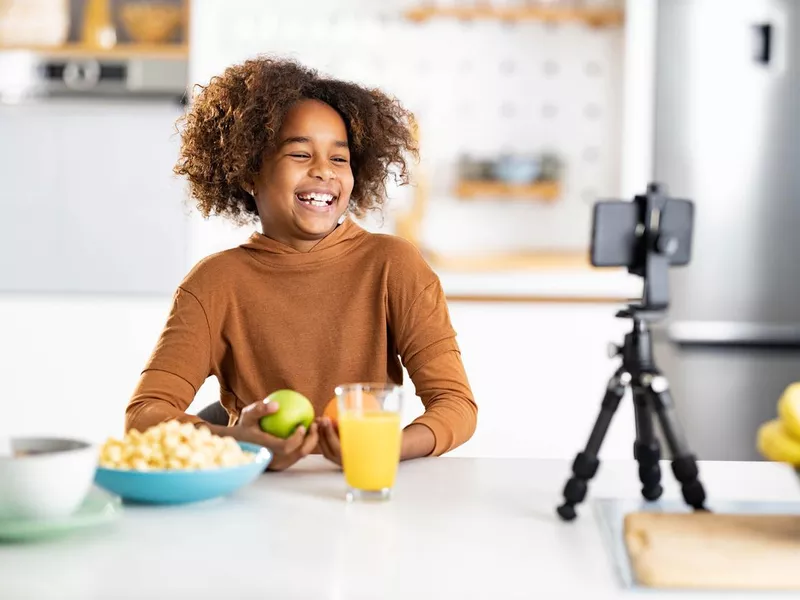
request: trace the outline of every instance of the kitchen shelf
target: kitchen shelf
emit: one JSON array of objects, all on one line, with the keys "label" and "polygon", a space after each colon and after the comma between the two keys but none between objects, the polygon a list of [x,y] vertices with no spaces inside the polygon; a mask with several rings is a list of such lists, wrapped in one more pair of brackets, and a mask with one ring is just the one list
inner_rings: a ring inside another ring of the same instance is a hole
[{"label": "kitchen shelf", "polygon": [[118,44],[111,48],[98,48],[76,43],[59,46],[6,46],[0,45],[0,52],[16,51],[42,53],[51,56],[69,58],[135,58],[139,57],[154,58],[183,59],[188,58],[188,44],[149,44],[127,43]]},{"label": "kitchen shelf", "polygon": [[479,5],[470,7],[419,7],[408,10],[405,14],[407,19],[418,22],[426,21],[439,18],[446,18],[464,20],[473,20],[484,19],[507,21],[581,22],[593,27],[610,27],[622,25],[624,21],[624,10],[613,8],[547,7],[497,7],[489,5]]},{"label": "kitchen shelf", "polygon": [[560,195],[560,186],[558,182],[548,181],[525,184],[516,184],[492,181],[480,181],[462,180],[457,185],[455,191],[456,196],[467,199],[484,197],[499,198],[528,198],[554,202]]}]

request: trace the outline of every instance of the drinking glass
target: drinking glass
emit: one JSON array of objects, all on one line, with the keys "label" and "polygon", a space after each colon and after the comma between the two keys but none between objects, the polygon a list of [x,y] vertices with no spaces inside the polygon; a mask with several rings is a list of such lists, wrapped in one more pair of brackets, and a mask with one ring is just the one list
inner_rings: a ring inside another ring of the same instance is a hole
[{"label": "drinking glass", "polygon": [[353,383],[335,387],[335,393],[337,398],[338,422],[343,468],[347,489],[345,498],[349,501],[376,500],[389,500],[394,485],[400,458],[402,430],[401,425],[401,414],[403,399],[403,388],[393,384],[371,383]]}]

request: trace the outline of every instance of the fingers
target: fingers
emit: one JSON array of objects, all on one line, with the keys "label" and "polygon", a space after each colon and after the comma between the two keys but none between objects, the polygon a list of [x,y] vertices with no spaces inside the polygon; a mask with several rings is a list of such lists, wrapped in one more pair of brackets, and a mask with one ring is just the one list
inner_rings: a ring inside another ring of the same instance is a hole
[{"label": "fingers", "polygon": [[[244,429],[247,435],[242,435],[241,439],[264,446],[276,454],[285,455],[291,454],[299,450],[304,443],[306,436],[306,431],[305,427],[301,425],[297,427],[293,434],[285,439],[280,438],[264,432],[257,426],[252,425],[248,428]],[[317,438],[317,429],[316,424],[312,425],[314,432],[314,437]]]},{"label": "fingers", "polygon": [[299,439],[299,444],[292,450],[282,452],[276,455],[267,470],[279,471],[286,469],[297,462],[297,461],[311,453],[319,441],[318,426],[315,421],[310,427],[307,435],[303,435],[305,431],[304,427],[300,426],[292,436],[287,441],[292,440],[293,445],[295,443],[294,438]]},{"label": "fingers", "polygon": [[255,443],[265,447],[274,452],[279,453],[285,453],[286,451],[287,440],[282,439],[263,432],[259,430],[253,434],[251,439]]},{"label": "fingers", "polygon": [[239,421],[239,426],[247,430],[250,440],[267,448],[274,452],[283,454],[292,452],[301,445],[305,431],[302,427],[297,428],[293,435],[286,439],[280,438],[267,433],[262,430],[259,422],[262,417],[275,413],[280,409],[277,402],[268,402],[264,400],[246,406],[242,410]]},{"label": "fingers", "polygon": [[246,426],[256,424],[261,417],[277,412],[280,406],[275,402],[260,401],[249,405],[242,409],[240,419],[240,423]]},{"label": "fingers", "polygon": [[320,419],[320,429],[319,442],[322,453],[327,459],[337,464],[341,465],[341,449],[339,439],[332,422],[326,418]]},{"label": "fingers", "polygon": [[335,430],[332,422],[326,418],[324,421],[324,426],[322,429],[322,436],[326,441],[332,451],[339,457],[341,450],[340,440]]},{"label": "fingers", "polygon": [[301,425],[295,429],[294,433],[285,440],[282,452],[286,454],[291,454],[300,448],[303,443],[306,432],[305,426]]},{"label": "fingers", "polygon": [[324,433],[324,426],[320,420],[318,427],[319,427],[319,441],[320,449],[322,453],[326,458],[330,458],[330,454],[331,454],[327,439]]},{"label": "fingers", "polygon": [[324,433],[324,425],[322,419],[319,419],[318,423],[319,431],[319,443],[320,449],[324,457],[329,460],[333,460],[333,454],[327,440],[327,438]]},{"label": "fingers", "polygon": [[292,465],[296,461],[292,460],[289,460],[287,456],[283,455],[279,456],[275,455],[270,463],[267,468],[267,471],[282,471],[286,469]]},{"label": "fingers", "polygon": [[253,427],[259,431],[261,431],[259,420],[263,417],[278,411],[279,407],[278,403],[261,401],[249,405],[242,409],[238,422],[240,426],[249,428]]},{"label": "fingers", "polygon": [[341,457],[333,452],[327,442],[322,442],[323,438],[324,437],[320,436],[320,448],[323,456],[328,460],[334,463],[334,464],[341,465]]},{"label": "fingers", "polygon": [[318,427],[318,423],[313,423],[310,427],[308,435],[305,438],[300,449],[301,456],[306,456],[311,453],[319,442]]}]

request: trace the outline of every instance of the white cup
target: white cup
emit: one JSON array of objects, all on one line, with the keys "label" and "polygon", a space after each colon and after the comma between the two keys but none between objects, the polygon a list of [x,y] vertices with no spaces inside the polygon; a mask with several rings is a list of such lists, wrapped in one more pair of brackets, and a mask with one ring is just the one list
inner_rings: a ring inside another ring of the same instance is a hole
[{"label": "white cup", "polygon": [[46,437],[11,438],[11,456],[0,456],[0,519],[48,519],[68,517],[79,508],[91,489],[97,467],[98,449],[87,442],[73,439]]}]

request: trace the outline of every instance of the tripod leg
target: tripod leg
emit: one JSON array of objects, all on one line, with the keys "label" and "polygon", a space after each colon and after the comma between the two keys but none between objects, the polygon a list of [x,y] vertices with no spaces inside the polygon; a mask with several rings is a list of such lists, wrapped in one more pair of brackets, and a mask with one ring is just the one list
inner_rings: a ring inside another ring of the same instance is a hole
[{"label": "tripod leg", "polygon": [[699,473],[695,457],[690,451],[677,417],[666,377],[657,374],[650,382],[648,388],[665,437],[672,456],[672,470],[677,480],[681,483],[683,496],[686,503],[697,510],[705,510],[704,504],[706,497],[703,486],[699,479]]},{"label": "tripod leg", "polygon": [[636,440],[634,444],[634,457],[639,465],[639,476],[643,486],[641,492],[643,497],[649,501],[654,501],[662,495],[663,489],[660,483],[661,476],[660,463],[660,445],[654,434],[653,413],[652,407],[645,392],[634,385],[632,394],[634,404],[636,428]]},{"label": "tripod leg", "polygon": [[572,475],[566,484],[563,493],[566,502],[557,508],[557,512],[562,519],[568,521],[576,518],[575,505],[583,501],[587,492],[588,482],[596,473],[600,463],[597,456],[613,416],[623,396],[627,385],[630,381],[630,376],[621,366],[609,381],[599,414],[594,425],[585,449],[576,456],[572,466]]}]

